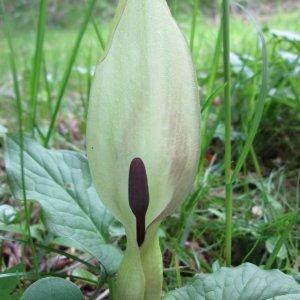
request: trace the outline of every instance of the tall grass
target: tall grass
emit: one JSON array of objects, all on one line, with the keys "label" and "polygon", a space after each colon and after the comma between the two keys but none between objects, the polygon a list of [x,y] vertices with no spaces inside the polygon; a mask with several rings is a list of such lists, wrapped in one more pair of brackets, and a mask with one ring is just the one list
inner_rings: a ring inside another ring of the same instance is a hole
[{"label": "tall grass", "polygon": [[266,42],[262,31],[260,27],[251,14],[242,6],[236,3],[234,4],[239,7],[248,17],[252,22],[256,28],[257,33],[259,41],[261,46],[262,52],[262,80],[259,94],[258,99],[253,111],[250,110],[249,114],[250,116],[251,122],[248,124],[249,128],[248,136],[242,151],[236,165],[236,167],[232,175],[232,183],[236,180],[239,173],[241,169],[250,150],[258,130],[259,125],[263,114],[265,101],[268,91],[268,56]]},{"label": "tall grass", "polygon": [[50,123],[50,125],[43,144],[47,147],[53,132],[57,117],[61,104],[67,85],[69,80],[74,63],[78,53],[79,47],[81,43],[83,37],[90,20],[96,0],[90,0],[86,11],[83,23],[78,33],[77,40],[76,38],[75,44],[69,58],[58,93],[58,95],[55,106]]},{"label": "tall grass", "polygon": [[223,25],[221,21],[218,33],[217,39],[214,50],[213,58],[210,70],[207,87],[207,94],[208,96],[202,107],[202,116],[201,147],[200,169],[199,171],[201,175],[201,169],[203,168],[204,158],[205,154],[206,154],[212,138],[215,132],[216,126],[218,124],[218,120],[214,121],[216,125],[212,127],[209,133],[208,132],[209,128],[208,123],[209,114],[212,108],[213,103],[212,103],[215,98],[222,92],[226,84],[220,86],[214,90],[218,70],[222,51],[222,35]]},{"label": "tall grass", "polygon": [[36,254],[35,247],[31,234],[30,224],[31,216],[28,200],[27,201],[26,188],[25,176],[24,165],[24,145],[23,122],[23,109],[21,95],[18,80],[17,69],[15,61],[15,54],[14,49],[9,31],[10,30],[6,30],[7,34],[7,38],[10,52],[10,59],[11,71],[13,79],[15,97],[16,101],[19,134],[20,144],[20,167],[22,187],[24,205],[25,217],[25,225],[27,236],[27,241],[29,244],[31,249],[34,266],[35,271],[38,277],[39,269],[38,262]]},{"label": "tall grass", "polygon": [[225,170],[226,206],[226,224],[225,247],[226,265],[229,266],[231,265],[232,239],[232,193],[231,170],[232,156],[231,143],[231,139],[232,135],[231,130],[232,123],[231,114],[231,82],[230,59],[230,9],[228,0],[223,0],[222,6],[223,10],[223,17],[222,21],[223,27],[223,53],[224,75],[224,100],[225,122],[225,151],[224,164]]},{"label": "tall grass", "polygon": [[29,100],[31,110],[30,119],[31,122],[30,127],[34,133],[34,129],[36,121],[37,100],[38,94],[39,83],[41,70],[43,58],[43,49],[45,30],[47,12],[48,0],[41,0],[39,8],[39,18],[37,26],[37,31],[36,46],[35,53],[31,75],[30,90],[30,102]]},{"label": "tall grass", "polygon": [[196,29],[197,24],[198,8],[199,2],[198,0],[194,0],[193,3],[193,9],[191,27],[190,33],[191,31],[190,38],[190,47],[192,54],[194,51],[194,44]]},{"label": "tall grass", "polygon": [[[40,136],[44,141],[45,146],[48,146],[52,134],[54,129],[55,123],[60,107],[72,70],[79,48],[80,44],[90,20],[96,0],[91,0],[88,5],[83,24],[80,29],[61,82],[55,107],[52,113],[51,101],[52,93],[47,77],[47,72],[46,61],[43,54],[44,39],[46,28],[46,21],[48,2],[47,0],[40,0],[39,7],[39,16],[37,26],[36,44],[31,73],[29,95],[29,112],[28,125],[24,124],[23,109],[23,103],[19,81],[16,60],[17,56],[14,49],[11,35],[8,29],[8,19],[4,19],[5,30],[9,49],[10,64],[13,81],[16,103],[20,142],[20,160],[23,197],[25,216],[25,225],[27,237],[24,242],[29,244],[31,251],[31,255],[33,260],[35,273],[38,278],[39,272],[38,258],[36,254],[35,244],[33,242],[30,226],[31,218],[31,206],[27,199],[26,188],[24,162],[24,128],[32,132],[36,129]],[[48,100],[50,113],[50,125],[46,136],[41,132],[36,120],[38,104],[38,97],[40,82],[40,76],[42,71],[43,73]],[[81,262],[80,258],[73,257],[71,258]],[[101,36],[100,32],[97,35],[100,42]],[[98,29],[95,23],[93,28]],[[63,251],[62,252],[68,257],[68,254]],[[104,47],[103,41],[101,40],[102,46]]]}]

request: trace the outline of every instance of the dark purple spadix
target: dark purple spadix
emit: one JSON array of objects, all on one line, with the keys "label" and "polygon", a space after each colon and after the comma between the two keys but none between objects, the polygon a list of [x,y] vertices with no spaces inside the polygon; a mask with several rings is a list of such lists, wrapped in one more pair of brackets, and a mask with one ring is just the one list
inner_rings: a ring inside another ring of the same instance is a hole
[{"label": "dark purple spadix", "polygon": [[134,158],[130,164],[128,184],[128,188],[129,204],[132,211],[136,218],[136,226],[137,242],[140,247],[144,241],[145,237],[145,218],[149,203],[149,194],[147,177],[146,170],[145,166],[141,158]]}]

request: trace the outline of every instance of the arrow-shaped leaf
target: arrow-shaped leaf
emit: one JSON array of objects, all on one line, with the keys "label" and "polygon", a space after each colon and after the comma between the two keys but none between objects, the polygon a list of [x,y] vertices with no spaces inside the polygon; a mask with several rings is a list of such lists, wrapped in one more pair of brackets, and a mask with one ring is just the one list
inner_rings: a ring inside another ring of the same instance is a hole
[{"label": "arrow-shaped leaf", "polygon": [[[79,244],[85,250],[97,258],[105,268],[108,274],[112,274],[116,271],[121,259],[121,251],[112,245],[107,244],[108,234],[108,227],[114,219],[101,202],[93,186],[86,157],[78,153],[72,151],[56,150],[47,150],[34,140],[25,136],[24,143],[24,164],[26,189],[27,197],[38,202],[42,207],[48,229],[59,236],[68,238]],[[11,189],[14,195],[18,199],[22,199],[22,190],[20,166],[20,147],[18,135],[8,135],[5,139],[5,160]]]}]

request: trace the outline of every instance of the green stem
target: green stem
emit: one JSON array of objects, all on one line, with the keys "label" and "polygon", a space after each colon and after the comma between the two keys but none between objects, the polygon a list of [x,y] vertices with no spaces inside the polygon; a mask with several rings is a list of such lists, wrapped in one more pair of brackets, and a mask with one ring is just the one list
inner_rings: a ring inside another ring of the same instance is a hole
[{"label": "green stem", "polygon": [[176,255],[177,254],[174,254],[174,258],[175,266],[176,273],[177,287],[180,288],[183,286],[181,277],[180,268],[179,261]]},{"label": "green stem", "polygon": [[0,273],[2,270],[2,264],[3,256],[4,242],[3,240],[0,240]]},{"label": "green stem", "polygon": [[226,196],[226,224],[225,247],[226,265],[231,266],[232,235],[232,194],[231,171],[231,160],[232,156],[231,141],[231,83],[230,58],[230,9],[228,0],[223,0],[222,6],[223,8],[223,49],[224,71],[224,82],[225,86],[224,90],[225,112],[225,174]]},{"label": "green stem", "polygon": [[194,47],[194,42],[196,29],[197,13],[198,0],[194,0],[193,3],[193,14],[191,26],[191,30],[190,43],[190,49],[193,55]]},{"label": "green stem", "polygon": [[92,16],[91,18],[95,32],[97,36],[99,42],[102,50],[104,51],[105,49],[105,42],[103,37],[97,25],[95,18]]},{"label": "green stem", "polygon": [[78,53],[79,47],[81,43],[84,34],[92,14],[93,9],[96,2],[96,0],[90,0],[85,16],[84,21],[80,29],[74,46],[70,57],[68,61],[67,67],[64,73],[60,88],[59,89],[57,100],[53,113],[50,123],[50,125],[44,143],[44,147],[48,147],[51,136],[53,132],[57,117],[61,104],[71,73],[72,69],[73,66]]},{"label": "green stem", "polygon": [[49,81],[47,77],[48,72],[47,69],[46,61],[44,59],[43,62],[43,76],[44,78],[45,88],[47,96],[47,100],[49,115],[51,119],[52,116],[52,95],[51,86]]},{"label": "green stem", "polygon": [[[213,97],[210,102],[203,107],[202,116],[202,120],[201,139],[202,143],[201,148],[201,154],[199,162],[198,171],[198,176],[201,177],[205,156],[211,140],[208,139],[209,133],[208,122],[209,118],[209,114],[212,108]],[[208,82],[207,93],[209,97],[213,94],[213,89],[216,81],[219,64],[221,54],[222,38],[222,30],[223,26],[221,22],[220,26],[214,52],[213,59],[210,69]],[[225,87],[223,85],[222,89]]]},{"label": "green stem", "polygon": [[13,77],[14,89],[17,105],[17,113],[19,129],[20,147],[21,148],[20,155],[21,176],[22,194],[24,203],[25,219],[26,230],[28,235],[28,241],[31,249],[32,255],[35,271],[38,276],[38,263],[36,253],[31,234],[30,225],[30,214],[29,207],[27,199],[26,190],[25,174],[24,167],[24,141],[23,128],[22,103],[20,90],[17,75],[17,71],[15,61],[15,57],[14,50],[11,38],[9,32],[7,32],[7,36],[10,53],[10,60],[12,75]]},{"label": "green stem", "polygon": [[157,233],[159,224],[155,224],[148,228],[144,243],[139,247],[136,241],[136,232],[126,232],[127,241],[126,250],[121,264],[118,271],[117,279],[113,288],[113,299],[118,300],[120,299],[125,300],[157,300],[161,299],[161,295],[163,274],[162,254],[160,249],[159,238]]},{"label": "green stem", "polygon": [[39,15],[37,30],[37,37],[36,44],[35,55],[33,63],[31,83],[30,92],[30,101],[32,110],[31,113],[31,130],[34,131],[34,127],[36,122],[37,98],[38,97],[39,81],[42,63],[43,55],[43,46],[44,42],[45,28],[47,12],[47,4],[48,4],[47,0],[40,0]]},{"label": "green stem", "polygon": [[[143,268],[145,279],[145,289],[144,300],[157,300],[161,299],[161,294],[163,278],[163,265],[162,254],[159,243],[159,239],[156,228],[156,232],[153,237],[147,240],[147,238],[141,248],[141,260]],[[149,231],[147,234],[149,235]]]},{"label": "green stem", "polygon": [[172,7],[172,13],[175,19],[177,16],[177,0],[173,0]]}]

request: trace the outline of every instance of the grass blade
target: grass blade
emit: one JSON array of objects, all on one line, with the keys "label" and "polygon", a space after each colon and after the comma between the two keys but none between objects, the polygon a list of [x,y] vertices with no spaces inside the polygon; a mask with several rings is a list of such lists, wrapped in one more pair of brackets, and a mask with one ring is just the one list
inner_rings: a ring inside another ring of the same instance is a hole
[{"label": "grass blade", "polygon": [[278,240],[273,250],[266,263],[265,268],[266,270],[271,269],[272,266],[277,257],[278,254],[282,246],[287,238],[287,235],[291,232],[292,228],[296,223],[298,219],[298,218],[297,214],[295,214],[288,220],[289,224],[285,224],[285,230],[281,235]]},{"label": "grass blade", "polygon": [[46,137],[44,144],[45,147],[48,147],[49,143],[55,124],[56,120],[61,104],[66,88],[68,82],[70,77],[73,65],[77,56],[80,44],[92,14],[93,9],[96,2],[96,0],[90,0],[85,16],[84,21],[80,29],[74,46],[66,68],[61,83],[58,94],[57,100],[52,116],[49,128]]},{"label": "grass blade", "polygon": [[[81,259],[81,258],[59,249],[57,249],[51,246],[42,244],[43,243],[36,243],[36,247],[46,250],[48,252],[52,253],[56,253],[66,257],[67,258],[82,264],[89,268],[97,274],[100,272],[100,269],[94,265],[85,260]],[[26,243],[28,241],[24,240],[15,238],[10,238],[6,236],[1,236],[0,234],[0,240],[2,241],[6,241],[6,240],[14,242],[22,243]]]},{"label": "grass blade", "polygon": [[37,34],[35,54],[33,62],[33,66],[31,74],[30,91],[30,104],[31,110],[30,117],[31,121],[30,126],[30,130],[34,130],[35,123],[36,121],[37,99],[39,85],[39,81],[40,75],[43,56],[43,46],[44,42],[45,28],[47,12],[47,8],[48,0],[40,0],[39,11],[39,17],[37,29]]},{"label": "grass blade", "polygon": [[231,179],[232,183],[236,180],[239,173],[250,150],[257,132],[263,114],[264,108],[264,104],[268,91],[268,57],[266,43],[263,33],[259,26],[255,20],[252,16],[244,7],[237,3],[233,4],[237,6],[248,16],[248,18],[252,21],[255,26],[257,30],[258,35],[261,42],[262,54],[263,67],[262,74],[262,82],[260,91],[257,102],[256,104],[252,121],[249,127],[250,127],[249,133],[237,163]]},{"label": "grass blade", "polygon": [[[209,80],[208,81],[207,95],[210,97],[214,92],[213,90],[217,75],[218,68],[221,55],[222,51],[222,22],[219,29],[218,35],[214,51],[214,54],[212,64],[210,68]],[[201,139],[202,143],[201,144],[201,153],[198,170],[198,174],[202,173],[203,164],[204,160],[203,160],[205,156],[210,143],[207,138],[208,134],[207,132],[208,122],[208,118],[210,110],[212,106],[212,101],[208,102],[208,100],[204,105],[202,109],[202,120]],[[213,137],[214,132],[210,133]]]},{"label": "grass blade", "polygon": [[19,129],[20,147],[21,151],[20,152],[20,159],[22,188],[24,205],[26,231],[28,236],[28,240],[32,253],[33,261],[35,269],[36,274],[38,275],[38,265],[36,253],[31,234],[30,225],[30,212],[26,192],[26,187],[24,165],[24,147],[23,124],[23,113],[21,95],[18,81],[16,64],[15,61],[15,54],[11,38],[9,31],[7,31],[7,37],[10,54],[9,52],[9,56],[12,76],[13,78],[14,91],[16,99],[17,113]]},{"label": "grass blade", "polygon": [[204,103],[201,110],[202,112],[203,113],[208,107],[212,105],[212,102],[216,96],[220,95],[223,90],[224,89],[226,84],[224,84],[220,86],[215,89],[208,97],[204,102]]},{"label": "grass blade", "polygon": [[94,17],[92,16],[91,20],[92,19],[93,26],[99,42],[101,47],[104,52],[105,48],[105,42],[103,37],[98,27]]},{"label": "grass blade", "polygon": [[231,127],[232,118],[231,113],[231,80],[230,57],[230,6],[228,0],[223,0],[222,6],[223,10],[223,51],[224,73],[224,100],[225,108],[224,106],[225,114],[225,159],[224,163],[225,171],[226,199],[226,221],[225,244],[225,248],[226,266],[231,266],[232,237],[232,194],[231,171],[232,150],[231,139],[231,134],[232,136]]},{"label": "grass blade", "polygon": [[194,0],[193,3],[193,13],[191,27],[190,45],[191,52],[193,53],[194,48],[194,44],[196,28],[196,24],[198,12],[198,0]]},{"label": "grass blade", "polygon": [[43,75],[45,87],[46,92],[47,96],[47,100],[49,113],[50,119],[52,115],[52,92],[50,83],[48,79],[48,74],[47,67],[45,59],[43,61]]}]

